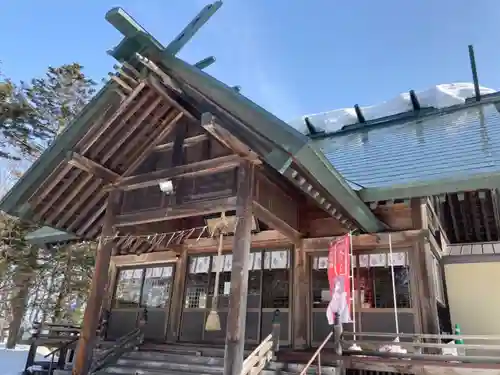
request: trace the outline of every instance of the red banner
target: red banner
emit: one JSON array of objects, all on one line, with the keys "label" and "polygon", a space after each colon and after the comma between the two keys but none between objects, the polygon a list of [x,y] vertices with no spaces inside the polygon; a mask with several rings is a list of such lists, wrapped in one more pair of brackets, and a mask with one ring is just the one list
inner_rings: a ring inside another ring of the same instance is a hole
[{"label": "red banner", "polygon": [[329,248],[328,263],[328,277],[331,294],[331,300],[327,312],[327,316],[330,324],[333,324],[335,313],[339,313],[340,323],[346,323],[350,321],[351,301],[351,296],[350,273],[351,269],[350,260],[350,236],[346,235],[330,244]]}]

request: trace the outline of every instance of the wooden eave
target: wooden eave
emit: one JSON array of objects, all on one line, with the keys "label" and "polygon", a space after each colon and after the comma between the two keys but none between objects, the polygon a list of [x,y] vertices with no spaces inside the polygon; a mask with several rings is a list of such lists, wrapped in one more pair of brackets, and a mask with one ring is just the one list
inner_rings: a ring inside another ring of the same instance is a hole
[{"label": "wooden eave", "polygon": [[[107,192],[106,186],[132,174],[138,167],[170,133],[178,121],[191,121],[183,112],[166,100],[145,80],[138,80],[133,90],[124,97],[111,90],[113,83],[107,86],[79,117],[23,177],[2,201],[0,207],[6,212],[34,222],[39,222],[83,239],[93,239],[99,232],[104,215]],[[91,118],[85,116],[85,111],[95,113]],[[92,109],[95,105],[101,112]]]},{"label": "wooden eave", "polygon": [[500,173],[490,173],[482,173],[464,177],[440,179],[441,180],[415,182],[402,185],[397,185],[379,188],[369,188],[361,189],[358,193],[362,200],[366,203],[399,199],[404,199],[429,196],[480,190],[487,189],[495,189],[500,187]]}]

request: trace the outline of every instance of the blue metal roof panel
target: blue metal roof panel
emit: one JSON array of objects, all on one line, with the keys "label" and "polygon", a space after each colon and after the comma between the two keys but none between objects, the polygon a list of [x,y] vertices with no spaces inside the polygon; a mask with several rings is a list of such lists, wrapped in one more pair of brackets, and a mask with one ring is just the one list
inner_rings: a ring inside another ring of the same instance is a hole
[{"label": "blue metal roof panel", "polygon": [[332,164],[351,184],[356,189],[360,189],[360,185],[366,188],[427,181],[451,177],[465,177],[477,173],[500,172],[500,114],[494,104],[485,104],[435,116],[409,120],[405,122],[373,126],[340,133],[315,141]]}]

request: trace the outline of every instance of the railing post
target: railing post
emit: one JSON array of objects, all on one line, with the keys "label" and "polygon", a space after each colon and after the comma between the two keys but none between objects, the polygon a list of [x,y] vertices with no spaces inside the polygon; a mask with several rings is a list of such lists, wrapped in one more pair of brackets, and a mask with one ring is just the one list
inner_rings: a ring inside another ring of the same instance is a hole
[{"label": "railing post", "polygon": [[27,358],[24,371],[26,373],[29,367],[33,365],[36,356],[37,348],[37,344],[36,342],[40,334],[42,326],[42,323],[38,322],[34,322],[32,328],[32,334],[31,338],[32,342],[31,341],[30,347]]},{"label": "railing post", "polygon": [[101,339],[105,339],[107,335],[107,331],[109,322],[110,315],[110,311],[106,309],[103,309],[102,312],[101,322],[99,326],[99,332],[98,334]]},{"label": "railing post", "polygon": [[144,339],[144,328],[146,325],[148,321],[148,311],[146,307],[144,307],[141,313],[138,324],[139,326],[138,328],[140,329],[141,335],[139,342],[139,344],[142,344]]},{"label": "railing post", "polygon": [[345,369],[341,357],[343,353],[342,349],[342,345],[341,345],[343,333],[343,327],[341,322],[340,324],[340,317],[339,313],[335,313],[333,331],[334,329],[333,339],[334,337],[334,349],[336,354],[340,357],[337,363],[338,369],[340,369],[340,374],[345,374]]},{"label": "railing post", "polygon": [[280,310],[276,309],[273,316],[272,323],[272,341],[273,345],[272,348],[273,356],[273,360],[275,360],[276,353],[279,351],[280,331],[280,319],[279,321],[280,314]]}]

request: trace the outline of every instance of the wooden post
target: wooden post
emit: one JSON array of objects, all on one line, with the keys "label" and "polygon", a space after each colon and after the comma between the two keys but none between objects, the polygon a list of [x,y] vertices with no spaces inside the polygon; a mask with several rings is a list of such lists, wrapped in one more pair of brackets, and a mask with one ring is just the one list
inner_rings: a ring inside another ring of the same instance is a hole
[{"label": "wooden post", "polygon": [[185,281],[186,277],[188,257],[188,253],[187,248],[183,247],[182,251],[176,263],[173,287],[171,297],[167,337],[167,342],[175,342],[179,339],[181,318],[184,294]]},{"label": "wooden post", "polygon": [[308,318],[310,306],[309,293],[309,287],[310,289],[307,265],[307,256],[304,250],[303,243],[301,240],[300,242],[296,243],[293,259],[293,281],[292,285],[293,311],[293,349],[303,349],[307,346],[308,340]]},{"label": "wooden post", "polygon": [[248,281],[248,271],[251,240],[252,216],[252,191],[254,184],[254,166],[248,161],[244,159],[238,169],[237,182],[237,204],[236,211],[237,221],[234,238],[230,291],[229,296],[229,309],[227,319],[227,327],[225,347],[224,366],[224,375],[238,375],[241,373],[244,357],[245,326],[246,322]]},{"label": "wooden post", "polygon": [[[417,325],[420,329],[422,333],[435,334],[439,333],[439,328],[437,306],[437,302],[435,294],[434,285],[432,281],[432,269],[429,261],[430,249],[425,239],[418,237],[409,253],[410,279],[413,307],[416,313],[416,317],[419,321]],[[414,228],[421,229],[427,229],[428,225],[425,208],[426,206],[425,201],[420,199],[413,199],[411,203],[412,213]]]},{"label": "wooden post", "polygon": [[82,327],[75,357],[75,362],[72,373],[74,375],[87,375],[89,371],[92,361],[92,357],[97,337],[96,335],[100,316],[100,312],[105,296],[105,289],[108,278],[108,273],[114,242],[106,238],[114,235],[114,221],[119,209],[121,194],[118,190],[113,190],[108,195],[106,211],[96,258],[93,279],[92,277],[91,289],[84,314]]}]

